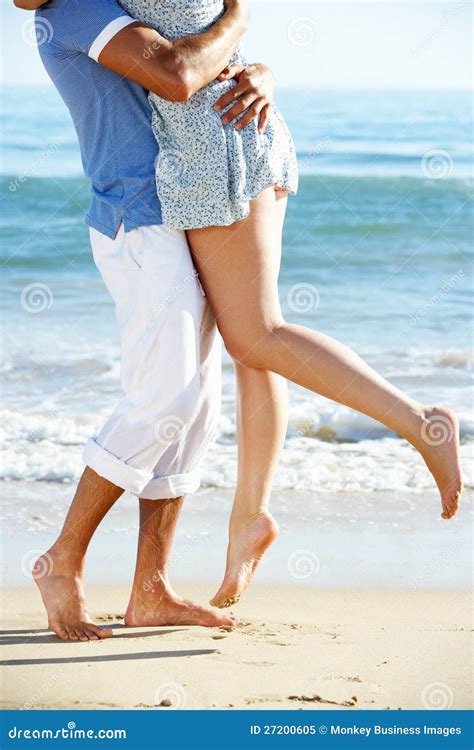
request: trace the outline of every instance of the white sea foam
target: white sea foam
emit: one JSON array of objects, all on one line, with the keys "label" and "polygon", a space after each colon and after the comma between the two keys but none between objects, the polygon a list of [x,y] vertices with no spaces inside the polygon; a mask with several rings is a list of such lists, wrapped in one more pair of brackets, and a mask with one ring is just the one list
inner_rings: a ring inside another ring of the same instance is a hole
[{"label": "white sea foam", "polygon": [[[277,489],[309,490],[313,492],[376,492],[384,490],[410,491],[433,487],[433,482],[421,459],[411,447],[366,417],[339,406],[313,411],[310,428],[307,412],[301,403],[293,406],[286,444],[280,460],[275,483]],[[8,480],[45,480],[61,482],[72,482],[78,479],[82,466],[82,450],[86,439],[97,430],[105,416],[94,414],[74,417],[52,412],[46,414],[1,413],[3,454],[0,466],[0,478]],[[222,417],[217,441],[211,448],[203,464],[203,483],[209,487],[232,488],[235,483],[237,460],[235,437],[235,419],[228,403]],[[472,443],[469,439],[462,447],[466,484],[471,487],[473,480]]]}]

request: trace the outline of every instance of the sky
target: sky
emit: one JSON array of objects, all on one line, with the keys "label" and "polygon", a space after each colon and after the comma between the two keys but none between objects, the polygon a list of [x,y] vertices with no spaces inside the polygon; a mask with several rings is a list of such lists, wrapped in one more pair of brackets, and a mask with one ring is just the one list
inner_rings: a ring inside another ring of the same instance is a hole
[{"label": "sky", "polygon": [[[353,0],[317,2],[293,0],[250,0],[251,22],[243,45],[248,61],[266,62],[274,72],[279,86],[333,89],[472,89],[471,59],[472,53],[472,3],[468,0],[429,0],[425,2],[406,0],[375,0],[368,2]],[[0,77],[2,84],[50,84],[41,64],[35,45],[29,37],[29,13],[16,9],[11,0],[1,0],[3,65]]]}]

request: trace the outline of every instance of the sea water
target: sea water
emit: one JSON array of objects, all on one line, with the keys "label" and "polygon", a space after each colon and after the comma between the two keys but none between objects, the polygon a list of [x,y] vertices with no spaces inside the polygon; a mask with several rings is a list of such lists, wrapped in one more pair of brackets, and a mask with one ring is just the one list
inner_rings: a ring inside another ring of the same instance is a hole
[{"label": "sea water", "polygon": [[[472,487],[472,375],[470,311],[472,240],[471,95],[461,92],[326,92],[293,90],[279,92],[278,101],[294,136],[301,171],[299,195],[289,200],[279,294],[286,319],[315,328],[346,343],[394,384],[425,403],[449,405],[459,414],[466,485]],[[74,483],[80,474],[83,442],[102,425],[120,398],[118,340],[112,304],[92,260],[84,218],[90,199],[90,188],[83,176],[75,133],[65,107],[52,87],[32,92],[6,88],[3,98],[1,189],[3,380],[1,426],[3,451],[0,475],[7,495],[25,479],[31,495],[41,497],[45,483]],[[354,512],[376,516],[377,493],[394,493],[402,497],[433,490],[433,481],[416,452],[382,425],[291,384],[289,431],[274,485],[288,498],[295,492],[319,499],[310,516],[320,517],[326,496],[358,497]],[[213,493],[233,488],[236,472],[235,384],[231,360],[224,354],[223,407],[219,433],[203,464],[204,489]],[[295,511],[290,501],[282,505],[283,518]],[[333,504],[324,513],[337,515]]]}]

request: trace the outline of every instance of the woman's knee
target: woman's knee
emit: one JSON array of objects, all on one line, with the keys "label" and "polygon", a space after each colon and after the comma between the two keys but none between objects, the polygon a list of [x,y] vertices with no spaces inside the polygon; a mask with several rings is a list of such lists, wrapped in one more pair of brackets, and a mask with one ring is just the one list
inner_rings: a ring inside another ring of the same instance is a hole
[{"label": "woman's knee", "polygon": [[234,361],[244,366],[259,369],[269,369],[269,358],[272,348],[272,343],[284,322],[280,320],[275,320],[270,322],[260,324],[251,331],[237,329],[224,336],[224,341],[228,352]]}]

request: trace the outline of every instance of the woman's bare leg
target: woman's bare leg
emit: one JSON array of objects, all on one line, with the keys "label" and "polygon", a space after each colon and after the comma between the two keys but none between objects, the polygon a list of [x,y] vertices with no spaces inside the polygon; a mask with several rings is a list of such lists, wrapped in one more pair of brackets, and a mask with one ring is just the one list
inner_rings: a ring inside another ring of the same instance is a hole
[{"label": "woman's bare leg", "polygon": [[229,542],[225,577],[217,593],[209,602],[216,607],[227,607],[236,603],[249,584],[261,558],[278,534],[278,527],[268,508],[274,474],[286,434],[288,417],[287,404],[287,385],[284,379],[271,372],[246,367],[236,364],[237,392],[238,473],[236,491],[229,526]]},{"label": "woman's bare leg", "polygon": [[347,347],[323,334],[304,327],[286,323],[281,315],[275,273],[279,260],[279,245],[274,242],[274,228],[285,209],[285,200],[272,189],[267,189],[252,204],[249,219],[227,227],[213,227],[188,231],[188,236],[195,262],[227,347],[234,359],[250,367],[273,371],[296,383],[335,401],[355,409],[377,420],[407,439],[422,455],[437,484],[441,496],[444,518],[451,518],[457,510],[462,485],[459,455],[459,435],[457,419],[449,409],[421,405],[390,384]]}]

